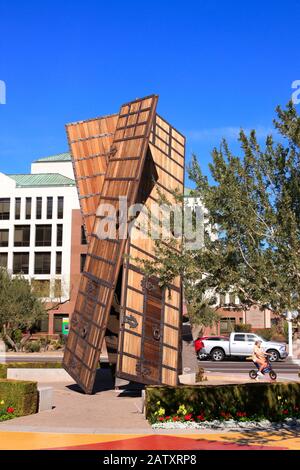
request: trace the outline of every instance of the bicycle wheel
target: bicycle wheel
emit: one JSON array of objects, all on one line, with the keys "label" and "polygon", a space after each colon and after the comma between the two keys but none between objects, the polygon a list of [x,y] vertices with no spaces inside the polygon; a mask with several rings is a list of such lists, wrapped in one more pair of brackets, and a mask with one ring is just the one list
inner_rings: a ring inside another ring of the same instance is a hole
[{"label": "bicycle wheel", "polygon": [[269,373],[269,376],[271,380],[275,380],[277,379],[277,375],[275,371],[271,370]]}]

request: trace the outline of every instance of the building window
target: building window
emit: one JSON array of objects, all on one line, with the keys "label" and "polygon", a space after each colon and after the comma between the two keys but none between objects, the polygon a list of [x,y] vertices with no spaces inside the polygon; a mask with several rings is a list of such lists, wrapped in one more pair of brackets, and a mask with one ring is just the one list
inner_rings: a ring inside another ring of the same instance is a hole
[{"label": "building window", "polygon": [[7,229],[0,229],[0,247],[8,247],[9,230]]},{"label": "building window", "polygon": [[57,252],[56,255],[56,274],[61,274],[62,272],[62,252]]},{"label": "building window", "polygon": [[36,200],[36,219],[41,219],[42,217],[42,197],[37,197]]},{"label": "building window", "polygon": [[62,246],[63,236],[63,226],[62,224],[58,224],[57,227],[57,246]]},{"label": "building window", "polygon": [[220,334],[227,333],[231,333],[235,328],[236,320],[234,317],[228,318],[223,317],[220,321]]},{"label": "building window", "polygon": [[35,266],[34,273],[37,274],[50,274],[51,270],[51,253],[49,252],[43,252],[37,253],[36,251],[35,256]]},{"label": "building window", "polygon": [[13,274],[21,274],[19,273],[28,274],[29,272],[29,253],[14,253],[13,256]]},{"label": "building window", "polygon": [[47,219],[52,219],[53,213],[53,197],[47,197]]},{"label": "building window", "polygon": [[0,268],[4,268],[7,269],[8,255],[8,253],[0,253]]},{"label": "building window", "polygon": [[51,246],[52,238],[52,225],[36,225],[36,234],[35,245],[38,246]]},{"label": "building window", "polygon": [[26,219],[31,219],[31,209],[32,199],[30,198],[26,198],[26,209],[25,211]]},{"label": "building window", "polygon": [[18,220],[20,219],[21,213],[21,198],[16,198],[15,201],[15,219]]},{"label": "building window", "polygon": [[64,213],[64,197],[58,197],[57,214],[57,218],[59,219],[63,219]]},{"label": "building window", "polygon": [[49,327],[49,319],[48,317],[46,318],[41,318],[43,319],[38,322],[38,328],[40,332],[44,333],[48,333]]},{"label": "building window", "polygon": [[10,198],[0,198],[0,220],[9,220],[10,218]]},{"label": "building window", "polygon": [[50,294],[50,280],[38,280],[34,279],[31,283],[33,290],[36,295],[41,298],[49,298]]},{"label": "building window", "polygon": [[87,240],[84,226],[82,224],[81,229],[81,244],[83,245],[87,245]]},{"label": "building window", "polygon": [[55,279],[54,284],[54,298],[58,299],[62,297],[62,284],[61,279]]},{"label": "building window", "polygon": [[15,226],[14,239],[14,245],[15,247],[24,246],[30,246],[30,225],[17,225]]},{"label": "building window", "polygon": [[224,294],[220,294],[219,299],[220,299],[219,302],[220,306],[224,306],[226,303],[226,299]]},{"label": "building window", "polygon": [[54,333],[62,333],[62,322],[65,315],[54,315]]},{"label": "building window", "polygon": [[88,255],[84,254],[81,254],[80,257],[80,270],[81,274],[83,272],[85,267],[86,257]]}]

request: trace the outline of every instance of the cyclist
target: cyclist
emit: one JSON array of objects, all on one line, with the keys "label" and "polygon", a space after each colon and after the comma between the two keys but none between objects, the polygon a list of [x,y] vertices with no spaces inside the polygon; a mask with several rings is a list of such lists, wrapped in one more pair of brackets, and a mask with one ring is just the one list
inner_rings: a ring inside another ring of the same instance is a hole
[{"label": "cyclist", "polygon": [[258,376],[263,376],[262,371],[267,365],[266,356],[267,355],[271,356],[271,354],[264,352],[262,348],[261,347],[262,341],[258,340],[256,340],[254,346],[252,356],[252,358],[253,362],[258,364],[259,366]]}]

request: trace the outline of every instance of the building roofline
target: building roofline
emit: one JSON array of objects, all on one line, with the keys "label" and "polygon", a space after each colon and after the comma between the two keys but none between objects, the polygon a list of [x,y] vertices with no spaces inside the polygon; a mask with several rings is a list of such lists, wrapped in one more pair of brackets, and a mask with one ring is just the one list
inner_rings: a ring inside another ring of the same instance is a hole
[{"label": "building roofline", "polygon": [[72,179],[58,173],[44,173],[32,174],[26,173],[28,174],[7,174],[5,175],[15,181],[17,187],[21,188],[48,187],[73,187],[76,185],[75,180]]}]

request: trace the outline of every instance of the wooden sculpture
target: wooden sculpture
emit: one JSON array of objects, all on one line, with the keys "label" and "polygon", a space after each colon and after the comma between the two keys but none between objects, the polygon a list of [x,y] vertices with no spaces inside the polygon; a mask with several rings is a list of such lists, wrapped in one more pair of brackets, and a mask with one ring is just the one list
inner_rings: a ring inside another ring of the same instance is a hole
[{"label": "wooden sculpture", "polygon": [[89,245],[85,267],[81,280],[63,361],[63,366],[86,393],[92,393],[103,341],[106,340],[109,361],[117,364],[116,373],[118,377],[146,384],[161,384],[176,385],[181,368],[181,337],[182,291],[180,279],[175,279],[168,289],[161,289],[156,278],[145,278],[136,259],[154,259],[154,242],[150,236],[138,238],[139,214],[128,238],[123,238],[117,229],[116,236],[99,237],[99,229],[104,216],[98,211],[102,204],[109,204],[115,208],[120,219],[125,215],[120,213],[120,197],[127,202],[128,207],[135,203],[142,203],[147,208],[163,194],[172,199],[175,188],[183,193],[184,173],[185,138],[156,113],[158,97],[154,95],[122,105],[118,114],[70,124],[66,126],[69,144],[83,217]]}]

